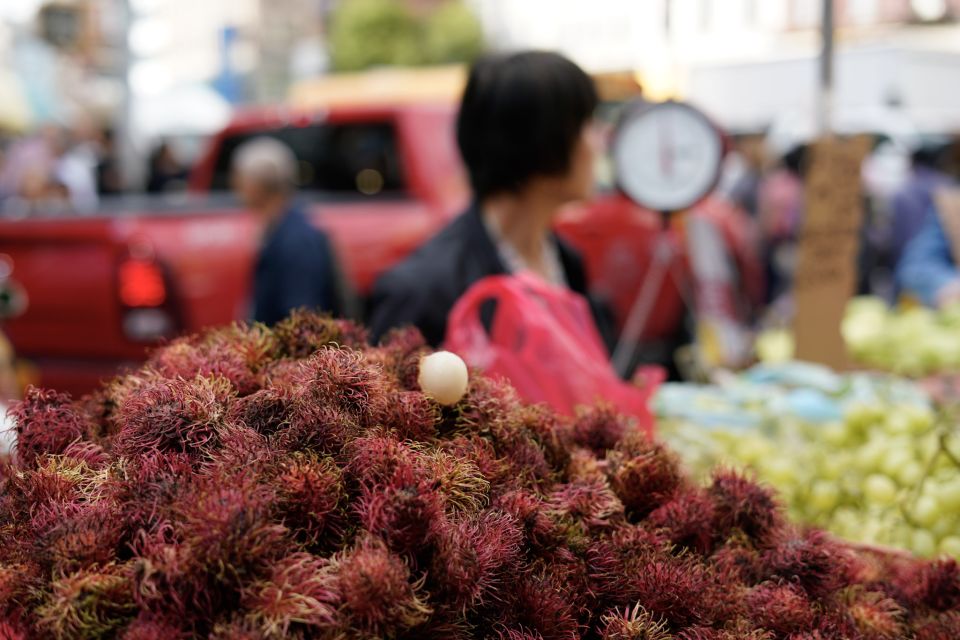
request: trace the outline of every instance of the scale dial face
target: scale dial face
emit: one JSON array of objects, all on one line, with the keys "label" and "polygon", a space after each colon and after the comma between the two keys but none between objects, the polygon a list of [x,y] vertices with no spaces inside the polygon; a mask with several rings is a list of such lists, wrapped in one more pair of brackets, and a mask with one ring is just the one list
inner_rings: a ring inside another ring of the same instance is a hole
[{"label": "scale dial face", "polygon": [[689,208],[711,192],[719,179],[722,165],[724,146],[720,131],[699,111],[683,103],[669,102],[650,106],[628,115],[618,128],[613,148],[613,157],[618,185],[624,193],[640,206],[659,212],[674,212]]}]

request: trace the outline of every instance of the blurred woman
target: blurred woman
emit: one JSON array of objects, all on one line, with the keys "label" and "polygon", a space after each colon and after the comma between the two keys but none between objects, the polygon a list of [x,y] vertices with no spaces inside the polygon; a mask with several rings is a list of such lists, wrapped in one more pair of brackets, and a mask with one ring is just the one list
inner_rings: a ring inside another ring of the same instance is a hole
[{"label": "blurred woman", "polygon": [[[472,68],[463,97],[457,124],[457,141],[470,178],[474,199],[469,209],[402,263],[382,277],[374,288],[370,321],[375,340],[394,327],[414,324],[434,347],[443,343],[448,313],[471,284],[487,276],[527,270],[550,282],[586,295],[587,283],[581,258],[550,231],[556,214],[564,205],[590,197],[594,183],[593,172],[597,142],[592,119],[599,100],[592,80],[576,65],[558,54],[543,52],[525,52],[484,58]],[[606,316],[594,310],[598,319]]]}]

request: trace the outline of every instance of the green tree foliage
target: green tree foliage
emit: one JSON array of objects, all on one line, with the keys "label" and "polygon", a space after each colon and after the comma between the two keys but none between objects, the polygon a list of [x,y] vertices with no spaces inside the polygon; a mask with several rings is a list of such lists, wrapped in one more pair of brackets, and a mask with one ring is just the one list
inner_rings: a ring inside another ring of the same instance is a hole
[{"label": "green tree foliage", "polygon": [[441,63],[467,62],[479,55],[483,48],[483,35],[478,18],[459,0],[447,0],[430,13],[420,16],[410,11],[404,3],[397,0],[342,0],[332,19],[330,35],[331,53],[335,70],[351,71],[386,65],[406,66]]},{"label": "green tree foliage", "polygon": [[426,23],[426,47],[431,62],[440,63],[466,62],[474,60],[483,51],[484,45],[483,35],[480,23],[474,13],[460,1],[446,1],[428,17]]}]

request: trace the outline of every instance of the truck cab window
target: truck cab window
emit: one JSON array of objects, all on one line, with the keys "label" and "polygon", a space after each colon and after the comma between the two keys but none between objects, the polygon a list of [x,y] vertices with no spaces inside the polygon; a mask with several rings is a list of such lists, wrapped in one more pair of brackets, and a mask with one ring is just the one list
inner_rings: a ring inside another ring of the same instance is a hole
[{"label": "truck cab window", "polygon": [[233,154],[244,143],[256,137],[267,136],[280,140],[291,148],[300,163],[299,188],[304,191],[335,197],[394,195],[403,193],[406,187],[398,152],[396,134],[393,126],[388,123],[353,123],[349,124],[315,124],[246,132],[224,138],[217,160],[211,189],[222,191],[229,190]]}]

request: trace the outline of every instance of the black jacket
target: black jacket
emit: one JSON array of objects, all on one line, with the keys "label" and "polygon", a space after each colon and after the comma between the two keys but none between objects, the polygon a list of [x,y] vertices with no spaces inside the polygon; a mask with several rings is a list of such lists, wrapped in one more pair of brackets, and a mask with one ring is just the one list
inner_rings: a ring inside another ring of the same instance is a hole
[{"label": "black jacket", "polygon": [[[389,329],[409,325],[415,325],[433,347],[440,346],[444,339],[448,314],[457,301],[473,283],[487,276],[505,274],[506,270],[481,218],[478,207],[474,206],[461,215],[409,257],[378,280],[373,291],[369,321],[374,340],[379,340]],[[575,292],[587,296],[587,280],[581,259],[574,249],[557,239],[559,258],[569,286]],[[590,303],[605,341],[610,345],[609,315],[598,305]]]}]

